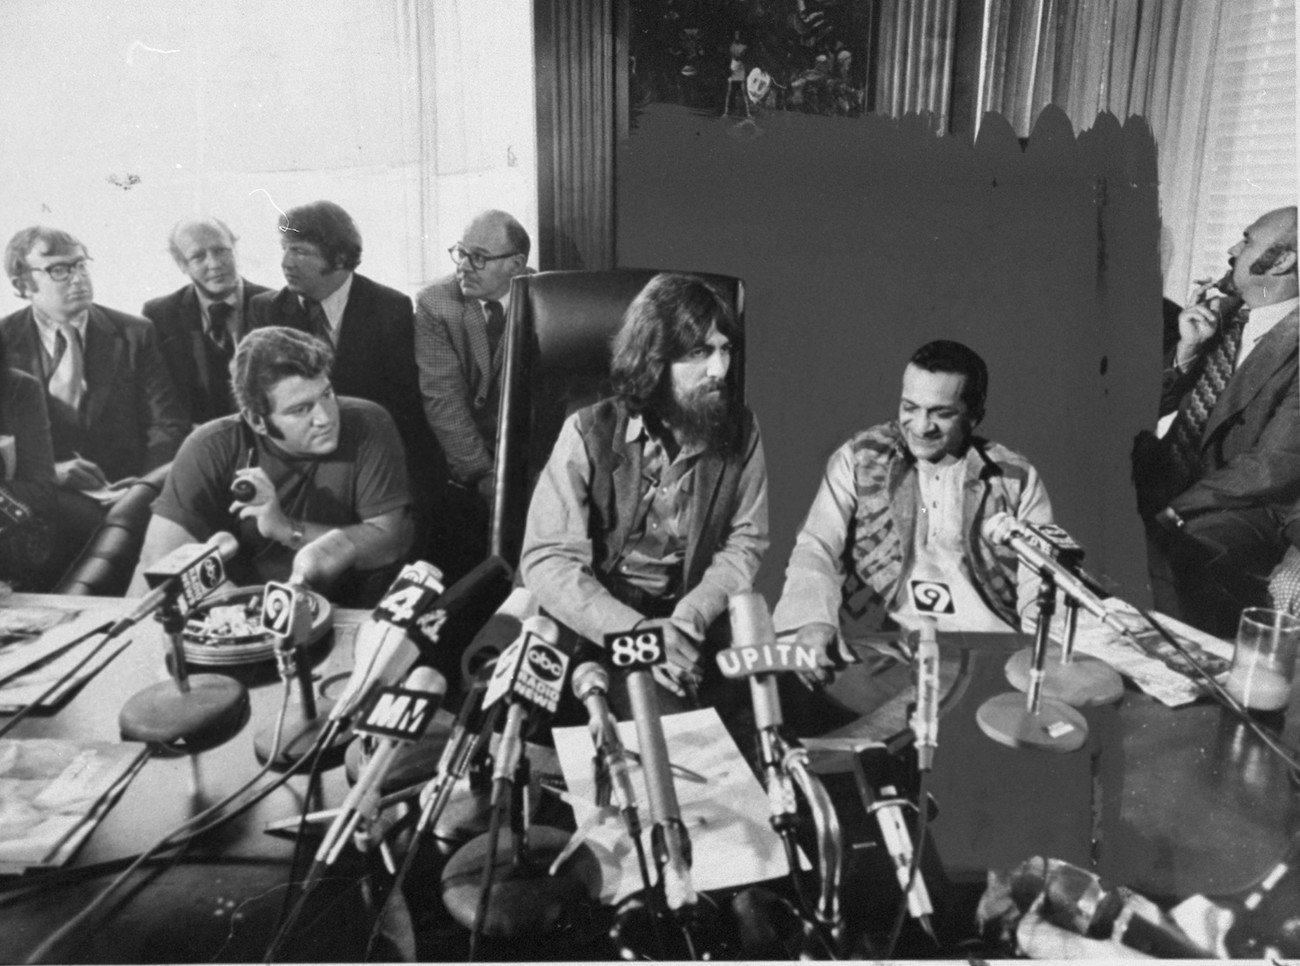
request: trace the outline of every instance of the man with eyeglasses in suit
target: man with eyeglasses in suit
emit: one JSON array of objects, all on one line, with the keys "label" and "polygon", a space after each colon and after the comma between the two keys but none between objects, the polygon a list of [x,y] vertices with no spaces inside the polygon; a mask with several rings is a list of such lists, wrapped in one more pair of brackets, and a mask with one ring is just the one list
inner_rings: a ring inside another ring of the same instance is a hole
[{"label": "man with eyeglasses in suit", "polygon": [[104,516],[101,504],[84,493],[97,490],[108,500],[110,484],[121,484],[171,461],[189,429],[185,411],[161,356],[154,327],[148,320],[94,304],[89,252],[77,238],[60,229],[34,225],[15,234],[5,249],[5,268],[17,294],[31,304],[0,320],[0,331],[12,366],[36,377],[44,387],[49,412],[59,498],[62,549],[68,560],[79,551]]},{"label": "man with eyeglasses in suit", "polygon": [[423,289],[417,297],[415,324],[415,351],[425,415],[445,454],[449,476],[445,511],[439,518],[457,522],[455,532],[441,533],[439,562],[450,576],[467,570],[487,555],[488,512],[492,495],[500,381],[504,360],[504,332],[512,279],[529,271],[530,236],[515,218],[500,210],[487,210],[475,216],[449,251],[457,271]]}]

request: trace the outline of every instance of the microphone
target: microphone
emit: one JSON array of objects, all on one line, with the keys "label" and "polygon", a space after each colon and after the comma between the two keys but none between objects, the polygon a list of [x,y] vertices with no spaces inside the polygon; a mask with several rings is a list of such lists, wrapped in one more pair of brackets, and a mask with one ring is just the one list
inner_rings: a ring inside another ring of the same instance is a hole
[{"label": "microphone", "polygon": [[654,627],[606,635],[605,645],[615,665],[629,668],[626,681],[637,734],[644,780],[653,830],[652,839],[667,907],[672,912],[682,912],[696,904],[697,896],[691,878],[690,842],[680,812],[662,723],[658,695],[650,668],[667,660],[662,629]]},{"label": "microphone", "polygon": [[589,661],[579,666],[573,673],[572,692],[587,708],[595,746],[599,754],[604,757],[609,772],[613,795],[619,808],[624,813],[629,833],[635,842],[639,842],[640,828],[635,790],[628,765],[627,755],[607,700],[610,683],[609,672],[598,663]]},{"label": "microphone", "polygon": [[1014,550],[1021,560],[1036,570],[1045,578],[1050,577],[1060,589],[1101,621],[1126,639],[1131,639],[1131,633],[1119,619],[1105,607],[1099,595],[1088,586],[1086,582],[1041,547],[1039,543],[1040,538],[1031,527],[1003,511],[992,514],[982,526],[982,537],[990,544],[1007,546]]},{"label": "microphone", "polygon": [[492,801],[495,806],[514,776],[522,756],[524,726],[534,717],[553,713],[558,706],[561,688],[570,658],[556,646],[560,631],[554,620],[537,614],[523,622],[521,635],[498,660],[484,698],[484,708],[488,709],[504,698],[507,702],[507,717],[496,752]]},{"label": "microphone", "polygon": [[152,588],[128,615],[118,620],[109,630],[108,637],[112,638],[130,628],[169,601],[180,595],[188,607],[192,607],[218,587],[225,579],[224,562],[232,558],[239,550],[238,540],[228,532],[221,531],[214,534],[205,544],[187,543],[177,548],[154,563],[143,573]]},{"label": "microphone", "polygon": [[416,620],[443,591],[440,571],[428,562],[418,561],[404,567],[368,620],[358,630],[354,645],[354,666],[350,677],[330,714],[330,721],[337,721],[354,713],[371,689],[377,685],[391,683],[415,663],[421,651],[409,632]]},{"label": "microphone", "polygon": [[917,703],[910,723],[914,734],[918,758],[918,767],[922,770],[931,770],[937,742],[939,699],[939,654],[934,623],[925,619],[920,628],[916,654],[917,684]]},{"label": "microphone", "polygon": [[402,745],[415,742],[423,735],[441,703],[447,688],[446,679],[433,668],[421,666],[412,671],[401,688],[386,688],[379,691],[364,717],[353,729],[359,733],[379,736],[375,750],[345,799],[334,822],[316,854],[316,861],[327,866],[334,862],[346,841],[362,820],[372,820],[378,812],[382,784]]}]

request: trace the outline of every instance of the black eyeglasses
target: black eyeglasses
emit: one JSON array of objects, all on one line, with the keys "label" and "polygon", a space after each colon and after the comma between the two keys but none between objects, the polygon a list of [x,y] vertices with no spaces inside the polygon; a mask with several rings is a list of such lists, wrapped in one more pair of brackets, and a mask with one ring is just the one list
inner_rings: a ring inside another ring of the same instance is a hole
[{"label": "black eyeglasses", "polygon": [[70,263],[56,263],[46,267],[29,267],[31,271],[39,271],[48,275],[53,281],[60,282],[68,280],[74,272],[85,276],[89,276],[89,257],[84,257]]},{"label": "black eyeglasses", "polygon": [[472,268],[476,270],[482,270],[488,262],[508,258],[520,253],[514,251],[495,255],[486,255],[467,250],[459,243],[449,248],[448,252],[453,262],[458,266],[464,261],[468,261]]}]

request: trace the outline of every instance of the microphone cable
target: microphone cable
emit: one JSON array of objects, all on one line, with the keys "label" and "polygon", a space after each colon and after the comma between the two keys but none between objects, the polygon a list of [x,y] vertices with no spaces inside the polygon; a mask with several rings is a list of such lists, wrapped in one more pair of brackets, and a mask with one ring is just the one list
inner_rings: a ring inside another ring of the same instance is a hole
[{"label": "microphone cable", "polygon": [[[107,633],[104,638],[88,651],[75,665],[70,668],[36,698],[29,702],[12,715],[6,723],[0,726],[0,738],[4,737],[48,698],[55,693],[94,659],[115,636]],[[73,648],[85,642],[95,635],[108,632],[112,625],[107,622],[83,634],[72,641],[56,649],[41,662],[42,664],[51,662]],[[104,666],[111,662],[132,642],[129,640],[122,643],[116,651],[106,659]],[[7,677],[2,683],[7,683],[27,672],[30,668],[25,669]]]},{"label": "microphone cable", "polygon": [[[907,887],[903,889],[889,937],[886,949],[880,959],[887,961],[892,959],[908,912],[908,903],[919,869],[920,859],[926,843],[928,827],[928,770],[920,770],[917,797],[918,805],[917,840],[908,869]],[[937,949],[939,945],[931,925],[926,930]]]},{"label": "microphone cable", "polygon": [[[291,690],[286,683],[276,721],[273,753],[251,778],[219,801],[165,834],[146,850],[138,855],[84,907],[73,917],[48,936],[25,960],[26,964],[40,963],[77,929],[91,921],[97,912],[134,872],[165,849],[176,848],[183,850],[197,838],[235,817],[285,782],[290,771],[260,793],[228,813],[221,814],[222,810],[250,789],[267,774],[278,752]],[[205,822],[195,829],[190,826]]]}]

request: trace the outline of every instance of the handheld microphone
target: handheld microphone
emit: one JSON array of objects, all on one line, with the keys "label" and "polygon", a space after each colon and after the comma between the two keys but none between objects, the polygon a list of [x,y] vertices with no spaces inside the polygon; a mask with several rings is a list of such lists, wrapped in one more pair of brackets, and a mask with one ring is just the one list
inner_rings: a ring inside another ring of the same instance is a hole
[{"label": "handheld microphone", "polygon": [[498,660],[484,698],[484,708],[490,708],[503,698],[507,701],[507,715],[496,754],[493,799],[494,805],[513,779],[523,753],[524,726],[537,717],[553,713],[558,706],[561,688],[570,657],[557,647],[559,632],[556,622],[544,616],[538,615],[524,620],[520,637]]},{"label": "handheld microphone", "polygon": [[486,746],[488,737],[495,726],[496,711],[490,712],[479,722],[488,681],[494,666],[485,667],[473,682],[462,703],[433,776],[425,786],[420,795],[422,811],[416,826],[417,835],[437,821],[450,800],[455,783],[466,775],[472,762],[482,748]]},{"label": "handheld microphone", "polygon": [[594,743],[598,753],[605,759],[616,804],[624,814],[629,834],[639,843],[640,827],[635,790],[627,760],[627,753],[623,745],[607,700],[610,683],[609,673],[598,662],[585,662],[574,671],[571,685],[574,696],[585,705],[588,711]]},{"label": "handheld microphone", "polygon": [[108,637],[112,638],[130,628],[169,601],[179,596],[191,608],[218,587],[225,580],[224,561],[231,559],[239,550],[238,540],[228,532],[221,531],[213,535],[205,544],[187,543],[161,558],[143,573],[152,588],[128,615],[118,620],[109,630]]},{"label": "handheld microphone", "polygon": [[256,486],[249,480],[241,478],[236,480],[231,484],[230,491],[231,495],[234,500],[247,503],[256,497]]},{"label": "handheld microphone", "polygon": [[371,689],[377,685],[391,683],[410,668],[419,656],[420,651],[410,632],[416,620],[442,592],[441,574],[436,567],[423,560],[405,566],[368,619],[358,630],[354,646],[354,666],[350,677],[330,714],[330,721],[337,721],[353,714]]},{"label": "handheld microphone", "polygon": [[348,838],[362,820],[372,821],[378,811],[382,784],[401,746],[415,742],[423,735],[445,695],[447,683],[443,676],[431,668],[421,666],[411,672],[403,687],[380,689],[363,718],[353,727],[356,732],[380,736],[375,751],[345,799],[335,820],[316,855],[317,862],[328,866],[334,862]]},{"label": "handheld microphone", "polygon": [[681,912],[696,904],[697,897],[691,876],[690,842],[680,812],[662,723],[657,690],[650,668],[667,660],[662,628],[650,627],[606,635],[605,646],[616,666],[627,669],[627,688],[636,727],[646,793],[653,826],[652,838],[667,907],[670,911]]},{"label": "handheld microphone", "polygon": [[1005,545],[1014,550],[1021,560],[1045,577],[1050,577],[1061,590],[1109,627],[1126,639],[1131,639],[1131,633],[1119,619],[1105,607],[1099,595],[1090,588],[1084,580],[1042,548],[1038,537],[1030,527],[1003,511],[992,514],[982,526],[982,536],[987,543]]},{"label": "handheld microphone", "polygon": [[924,620],[919,631],[916,660],[917,678],[916,688],[917,700],[911,723],[918,755],[918,767],[923,770],[931,770],[937,742],[939,699],[939,656],[934,623],[929,620]]}]

